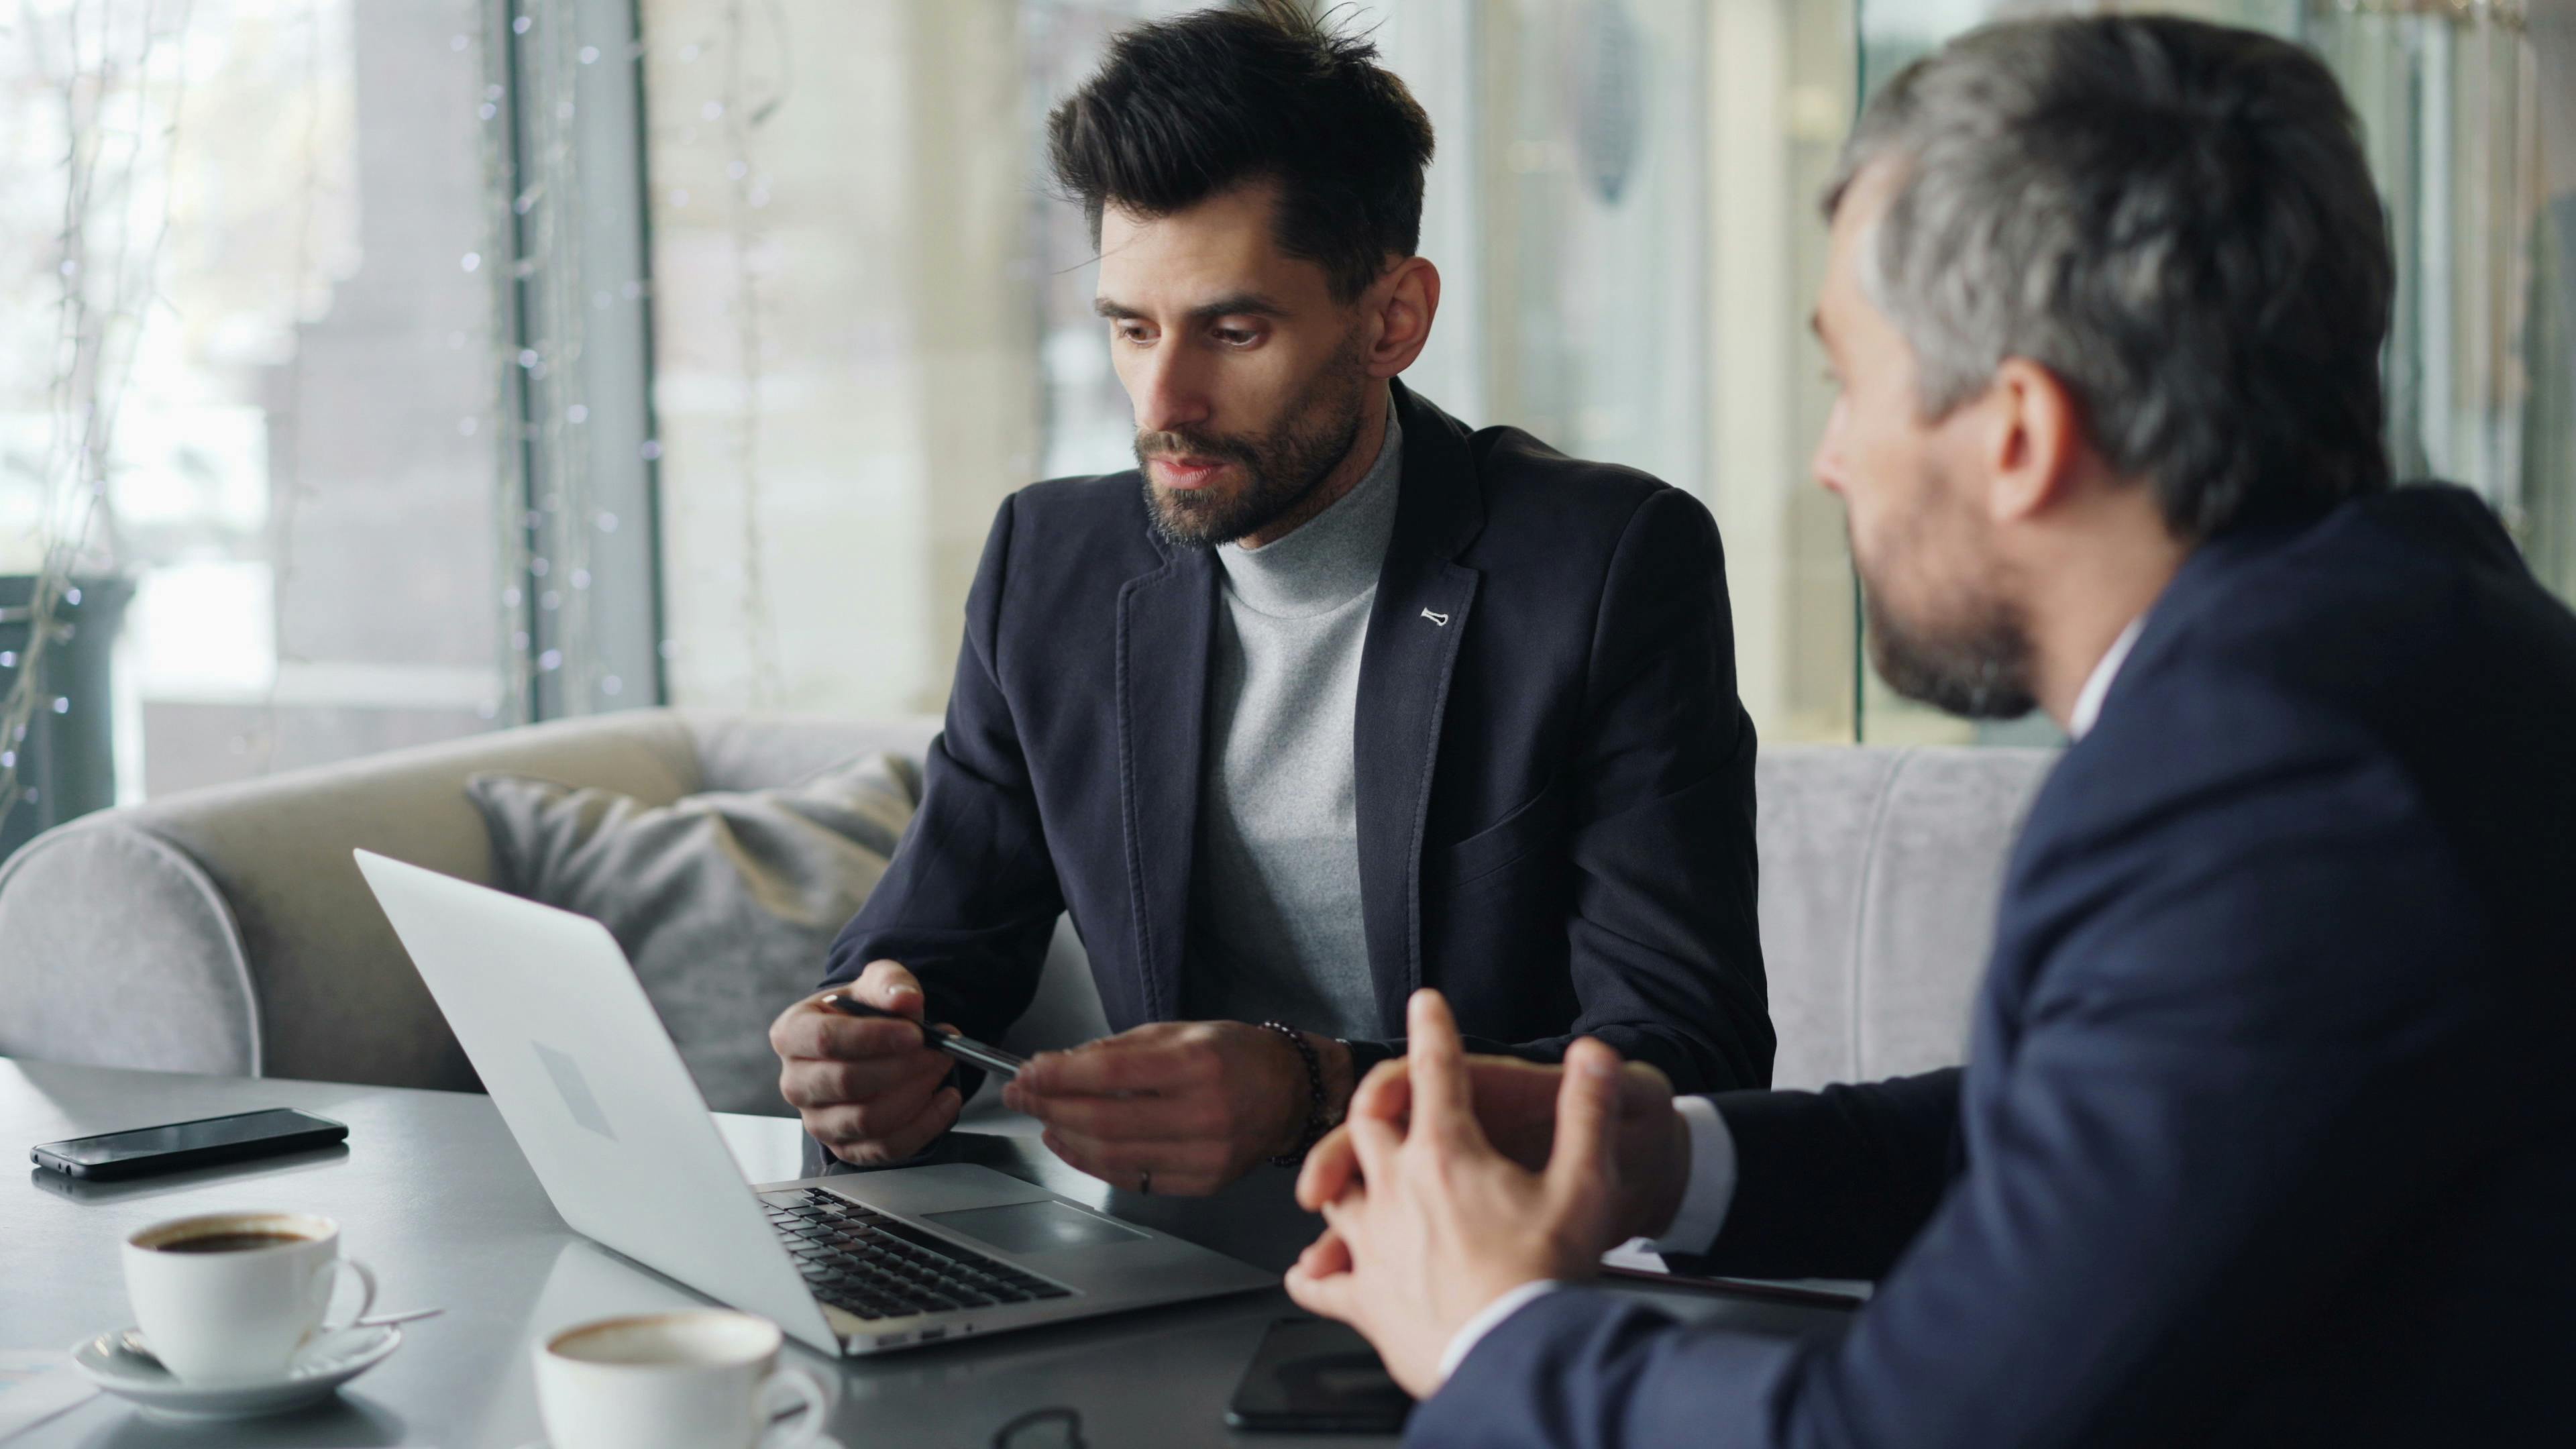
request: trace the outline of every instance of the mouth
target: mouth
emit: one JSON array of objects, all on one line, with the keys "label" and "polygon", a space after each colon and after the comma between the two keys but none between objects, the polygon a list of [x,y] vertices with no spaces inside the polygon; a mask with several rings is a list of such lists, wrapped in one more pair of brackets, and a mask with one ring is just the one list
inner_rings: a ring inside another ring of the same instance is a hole
[{"label": "mouth", "polygon": [[1200,456],[1156,456],[1148,463],[1154,480],[1163,487],[1183,491],[1192,491],[1203,488],[1214,482],[1228,464],[1226,459]]}]

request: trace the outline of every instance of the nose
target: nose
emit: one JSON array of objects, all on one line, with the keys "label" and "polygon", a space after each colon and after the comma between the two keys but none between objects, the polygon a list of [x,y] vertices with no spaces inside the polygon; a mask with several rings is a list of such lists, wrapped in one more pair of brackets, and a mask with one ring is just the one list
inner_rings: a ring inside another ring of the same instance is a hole
[{"label": "nose", "polygon": [[1140,432],[1163,432],[1204,424],[1212,414],[1206,385],[1187,347],[1168,339],[1132,355],[1127,367],[1122,369]]},{"label": "nose", "polygon": [[1846,494],[1846,471],[1841,449],[1841,435],[1848,405],[1846,397],[1836,396],[1810,461],[1811,475],[1824,490],[1840,498]]}]

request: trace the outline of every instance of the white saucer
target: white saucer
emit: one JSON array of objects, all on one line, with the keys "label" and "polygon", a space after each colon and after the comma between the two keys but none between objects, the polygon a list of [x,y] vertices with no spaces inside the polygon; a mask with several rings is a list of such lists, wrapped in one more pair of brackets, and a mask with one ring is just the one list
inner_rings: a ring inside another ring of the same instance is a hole
[{"label": "white saucer", "polygon": [[126,1330],[114,1330],[77,1345],[71,1350],[74,1366],[101,1389],[134,1402],[153,1416],[178,1420],[214,1420],[252,1417],[284,1412],[327,1398],[340,1386],[394,1353],[403,1340],[399,1326],[344,1329],[318,1336],[301,1350],[286,1373],[275,1379],[244,1384],[214,1386],[185,1384],[159,1363],[127,1351],[121,1341]]},{"label": "white saucer", "polygon": [[[833,1439],[827,1433],[806,1445],[806,1449],[840,1449],[840,1439]],[[760,1444],[786,1444],[786,1440],[774,1428],[770,1433],[760,1435]],[[517,1449],[549,1449],[544,1439],[531,1439]]]}]

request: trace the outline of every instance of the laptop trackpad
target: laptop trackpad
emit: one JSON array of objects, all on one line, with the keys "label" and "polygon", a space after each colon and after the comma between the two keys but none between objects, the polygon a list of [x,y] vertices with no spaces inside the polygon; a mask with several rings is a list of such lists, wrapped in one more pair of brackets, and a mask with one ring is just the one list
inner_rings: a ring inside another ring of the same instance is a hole
[{"label": "laptop trackpad", "polygon": [[1143,1234],[1111,1220],[1055,1201],[1038,1201],[1001,1206],[920,1214],[923,1220],[1007,1252],[1026,1254],[1042,1253],[1145,1238]]}]

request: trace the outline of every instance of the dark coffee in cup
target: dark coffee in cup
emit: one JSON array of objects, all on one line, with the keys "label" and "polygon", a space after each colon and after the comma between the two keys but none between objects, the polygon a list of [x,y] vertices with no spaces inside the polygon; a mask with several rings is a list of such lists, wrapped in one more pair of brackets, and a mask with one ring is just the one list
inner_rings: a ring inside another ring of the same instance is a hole
[{"label": "dark coffee in cup", "polygon": [[301,1236],[277,1232],[245,1231],[213,1233],[151,1245],[158,1251],[174,1253],[205,1254],[249,1251],[308,1241]]}]

